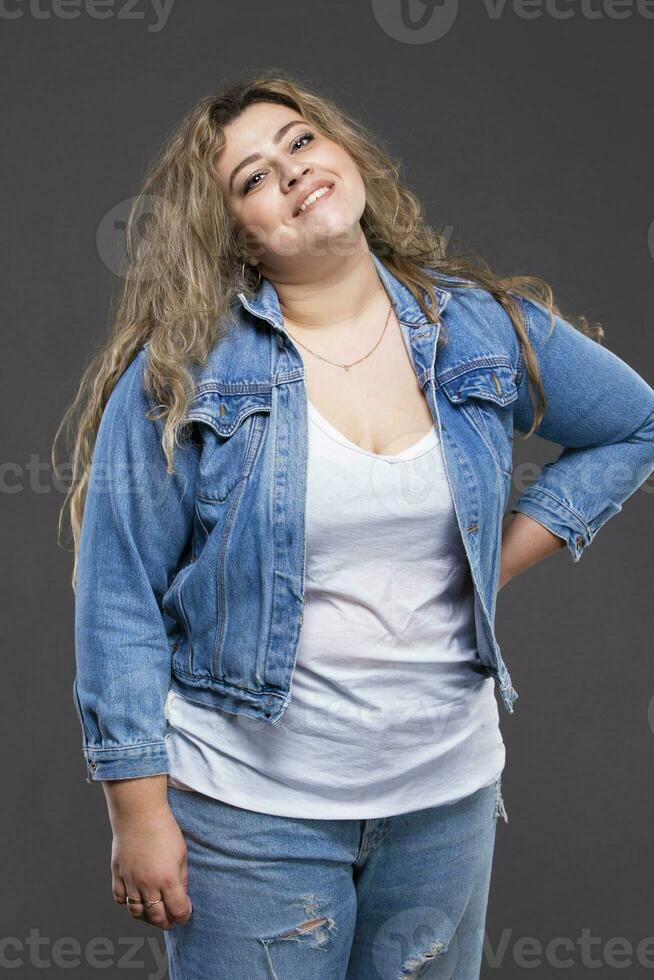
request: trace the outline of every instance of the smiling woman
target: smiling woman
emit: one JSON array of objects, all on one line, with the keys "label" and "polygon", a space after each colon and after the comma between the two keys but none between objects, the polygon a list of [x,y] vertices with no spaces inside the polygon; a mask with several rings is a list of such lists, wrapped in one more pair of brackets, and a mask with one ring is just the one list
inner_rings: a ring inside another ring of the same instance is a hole
[{"label": "smiling woman", "polygon": [[[366,205],[366,190],[361,173],[345,147],[319,128],[285,105],[257,102],[243,109],[242,113],[225,127],[225,145],[217,156],[216,175],[228,208],[233,232],[248,260],[262,274],[290,280],[315,281],[318,262],[328,262],[337,242],[355,258],[363,252],[364,237],[358,223]],[[283,306],[288,322],[294,321],[295,302],[284,295]]]},{"label": "smiling woman", "polygon": [[[75,704],[88,782],[102,781],[113,827],[112,886],[114,901],[165,932],[171,980],[229,977],[415,977],[478,979],[497,820],[508,821],[500,784],[506,758],[495,693],[510,714],[518,697],[493,628],[497,593],[506,581],[557,550],[577,562],[605,523],[654,469],[654,392],[633,369],[601,345],[602,328],[567,322],[540,278],[496,276],[480,258],[449,254],[375,137],[334,103],[281,73],[265,73],[204,99],[187,115],[149,173],[127,227],[129,266],[111,337],[90,365],[62,425],[79,409],[69,507],[75,545]],[[542,436],[564,447],[508,513],[514,431]],[[398,921],[408,948],[394,941]]]}]

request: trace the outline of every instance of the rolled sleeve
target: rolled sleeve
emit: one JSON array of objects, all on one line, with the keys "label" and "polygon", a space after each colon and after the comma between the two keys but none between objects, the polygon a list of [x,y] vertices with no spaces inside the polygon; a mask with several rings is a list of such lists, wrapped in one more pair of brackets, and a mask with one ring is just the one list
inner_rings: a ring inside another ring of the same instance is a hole
[{"label": "rolled sleeve", "polygon": [[[622,359],[560,317],[555,316],[553,328],[549,313],[541,304],[520,297],[529,337],[536,356],[547,401],[545,416],[535,431],[538,436],[562,446],[562,451],[555,461],[544,466],[540,477],[522,492],[512,509],[530,517],[564,540],[573,561],[577,562],[603,525],[622,509],[623,502],[654,472],[654,389]],[[514,405],[514,426],[517,432],[527,432],[532,426],[533,410],[527,386],[527,373],[523,364],[517,380],[519,396]]]}]

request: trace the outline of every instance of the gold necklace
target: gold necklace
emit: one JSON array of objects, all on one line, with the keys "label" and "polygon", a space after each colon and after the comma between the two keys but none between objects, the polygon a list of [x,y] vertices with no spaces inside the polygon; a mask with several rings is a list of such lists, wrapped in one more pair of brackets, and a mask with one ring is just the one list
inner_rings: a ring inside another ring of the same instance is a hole
[{"label": "gold necklace", "polygon": [[334,362],[318,354],[310,349],[291,334],[296,342],[302,347],[320,359],[335,366],[341,367],[347,372],[353,366],[359,363],[369,357],[379,345],[383,337],[386,330],[392,309],[392,303],[389,302],[389,309],[382,332],[377,342],[369,352],[361,358],[347,364],[343,363]]}]

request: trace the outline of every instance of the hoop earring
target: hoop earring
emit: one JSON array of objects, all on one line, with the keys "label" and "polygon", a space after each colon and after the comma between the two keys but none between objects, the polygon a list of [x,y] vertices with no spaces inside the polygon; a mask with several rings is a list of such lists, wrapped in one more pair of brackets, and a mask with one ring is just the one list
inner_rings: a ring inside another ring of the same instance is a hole
[{"label": "hoop earring", "polygon": [[[242,261],[242,276],[245,280],[246,276],[246,265],[247,265],[246,261]],[[258,279],[255,288],[258,288],[262,280],[262,276],[260,271],[257,266]]]}]

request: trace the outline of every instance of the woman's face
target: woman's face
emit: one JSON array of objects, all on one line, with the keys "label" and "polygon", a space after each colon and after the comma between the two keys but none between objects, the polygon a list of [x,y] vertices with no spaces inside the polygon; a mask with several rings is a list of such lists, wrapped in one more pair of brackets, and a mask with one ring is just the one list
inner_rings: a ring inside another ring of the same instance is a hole
[{"label": "woman's face", "polygon": [[[360,245],[362,231],[359,223],[365,207],[365,188],[357,166],[346,151],[306,121],[294,109],[272,103],[258,103],[248,107],[239,118],[225,127],[226,143],[217,158],[216,169],[218,184],[223,192],[241,252],[256,260],[263,275],[270,271],[279,278],[306,271],[329,256],[339,260]],[[321,187],[328,187],[328,191],[301,211],[300,207],[310,193]]]}]

